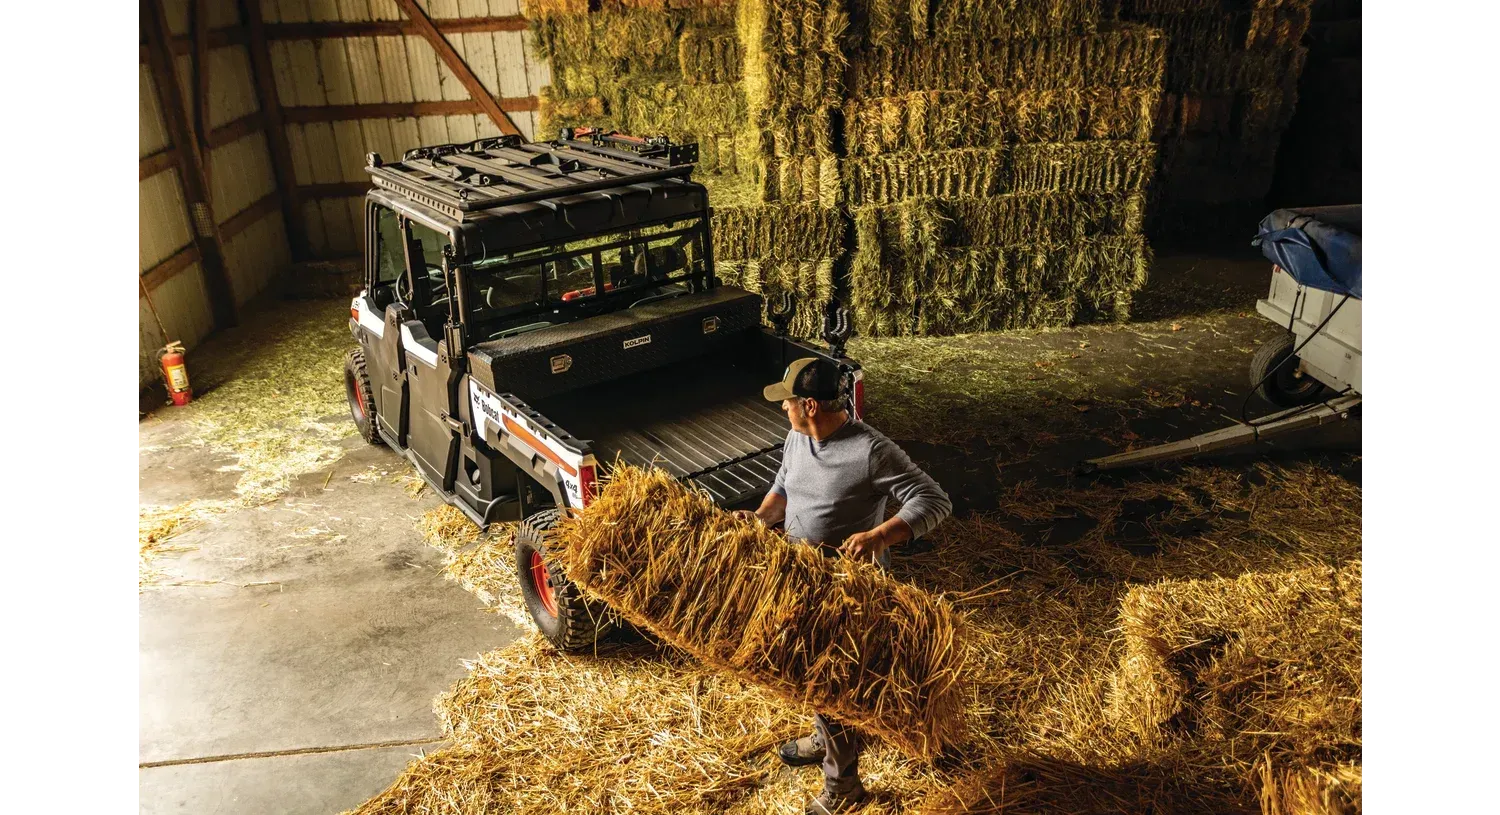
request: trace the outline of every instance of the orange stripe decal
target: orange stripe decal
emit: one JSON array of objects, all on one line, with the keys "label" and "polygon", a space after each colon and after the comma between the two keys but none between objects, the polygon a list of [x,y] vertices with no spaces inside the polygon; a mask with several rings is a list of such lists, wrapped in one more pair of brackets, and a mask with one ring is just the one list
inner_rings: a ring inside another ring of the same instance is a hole
[{"label": "orange stripe decal", "polygon": [[571,466],[534,436],[509,417],[501,416],[503,423],[507,430],[522,439],[530,447],[562,469],[570,476],[576,477],[578,474],[576,469]]}]

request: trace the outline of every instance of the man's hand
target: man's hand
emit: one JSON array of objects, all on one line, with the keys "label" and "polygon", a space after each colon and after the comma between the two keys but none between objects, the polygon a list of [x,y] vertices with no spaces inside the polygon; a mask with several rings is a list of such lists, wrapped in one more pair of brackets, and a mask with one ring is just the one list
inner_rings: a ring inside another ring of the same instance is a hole
[{"label": "man's hand", "polygon": [[869,531],[856,533],[845,540],[839,551],[855,560],[875,562],[890,545],[891,541],[881,528]]},{"label": "man's hand", "polygon": [[742,509],[733,511],[732,514],[735,518],[745,521],[759,521],[761,520],[755,512]]}]

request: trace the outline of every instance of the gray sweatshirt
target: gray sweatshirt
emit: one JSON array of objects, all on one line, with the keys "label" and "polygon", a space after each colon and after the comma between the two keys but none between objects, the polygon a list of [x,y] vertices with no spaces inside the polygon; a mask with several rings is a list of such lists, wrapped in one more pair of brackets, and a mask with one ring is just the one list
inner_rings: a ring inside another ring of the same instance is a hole
[{"label": "gray sweatshirt", "polygon": [[912,528],[914,538],[927,534],[952,513],[952,506],[947,494],[894,443],[878,431],[853,418],[821,442],[792,429],[785,442],[782,463],[771,491],[787,498],[785,526],[788,536],[837,547],[853,533],[872,530],[884,521],[887,498],[894,498],[902,505],[897,514]]}]

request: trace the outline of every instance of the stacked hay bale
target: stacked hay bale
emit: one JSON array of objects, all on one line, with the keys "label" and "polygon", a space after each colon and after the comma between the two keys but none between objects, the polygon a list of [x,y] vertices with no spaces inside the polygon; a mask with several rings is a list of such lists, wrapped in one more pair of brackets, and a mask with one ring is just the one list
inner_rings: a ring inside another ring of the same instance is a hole
[{"label": "stacked hay bale", "polygon": [[606,0],[592,13],[588,4],[574,0],[530,0],[527,8],[540,54],[549,61],[554,82],[542,91],[540,103],[541,133],[551,136],[564,127],[595,125],[641,135],[666,134],[679,141],[699,143],[698,178],[724,199],[744,198],[752,186],[744,93],[739,84],[740,61],[732,27],[733,9],[720,0]]},{"label": "stacked hay bale", "polygon": [[1274,206],[1334,205],[1360,202],[1362,189],[1361,168],[1361,6],[1359,0],[1319,0],[1312,6],[1312,20],[1304,40],[1308,53],[1298,90],[1299,105],[1284,137],[1278,157],[1272,200]]},{"label": "stacked hay bale", "polygon": [[1157,134],[1162,148],[1148,226],[1151,237],[1180,242],[1194,239],[1217,240],[1253,237],[1274,177],[1277,149],[1296,104],[1298,80],[1306,53],[1300,42],[1309,22],[1312,0],[1247,0],[1233,4],[1217,0],[1121,0],[1120,17],[1160,28],[1168,37],[1168,63]]},{"label": "stacked hay bale", "polygon": [[856,227],[848,290],[859,330],[866,336],[931,335],[1127,318],[1131,293],[1144,284],[1149,255],[1142,233],[1143,194],[1153,170],[1152,118],[1160,95],[1165,50],[1160,36],[1145,27],[1113,24],[1097,0],[1022,0],[1012,3],[895,4],[887,0],[859,0],[857,42],[852,51],[848,95],[843,108],[846,194]]},{"label": "stacked hay bale", "polygon": [[779,307],[785,294],[795,306],[789,328],[790,335],[801,338],[818,338],[822,328],[823,307],[834,297],[835,264],[843,256],[847,221],[841,211],[810,203],[774,204],[714,207],[711,225],[717,274],[722,281],[764,295],[764,308]]}]

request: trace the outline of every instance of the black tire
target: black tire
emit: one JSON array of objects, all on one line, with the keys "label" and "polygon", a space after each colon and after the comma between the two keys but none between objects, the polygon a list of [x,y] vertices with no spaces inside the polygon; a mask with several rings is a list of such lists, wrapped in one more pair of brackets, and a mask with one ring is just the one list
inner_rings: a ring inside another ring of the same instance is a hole
[{"label": "black tire", "polygon": [[375,417],[376,413],[372,387],[370,382],[362,349],[356,348],[349,351],[346,355],[344,377],[351,417],[361,437],[369,444],[380,445],[384,443],[377,430]]},{"label": "black tire", "polygon": [[1300,360],[1292,355],[1296,339],[1293,334],[1285,333],[1263,344],[1254,355],[1250,368],[1250,382],[1260,396],[1273,404],[1285,408],[1291,408],[1311,403],[1317,400],[1325,389],[1323,383],[1300,371]]},{"label": "black tire", "polygon": [[515,537],[515,547],[517,574],[528,611],[541,632],[558,650],[571,652],[591,649],[599,639],[611,632],[616,626],[616,619],[603,606],[587,601],[580,590],[563,576],[561,568],[549,562],[546,540],[558,517],[558,510],[552,509],[539,512],[522,521]]}]

